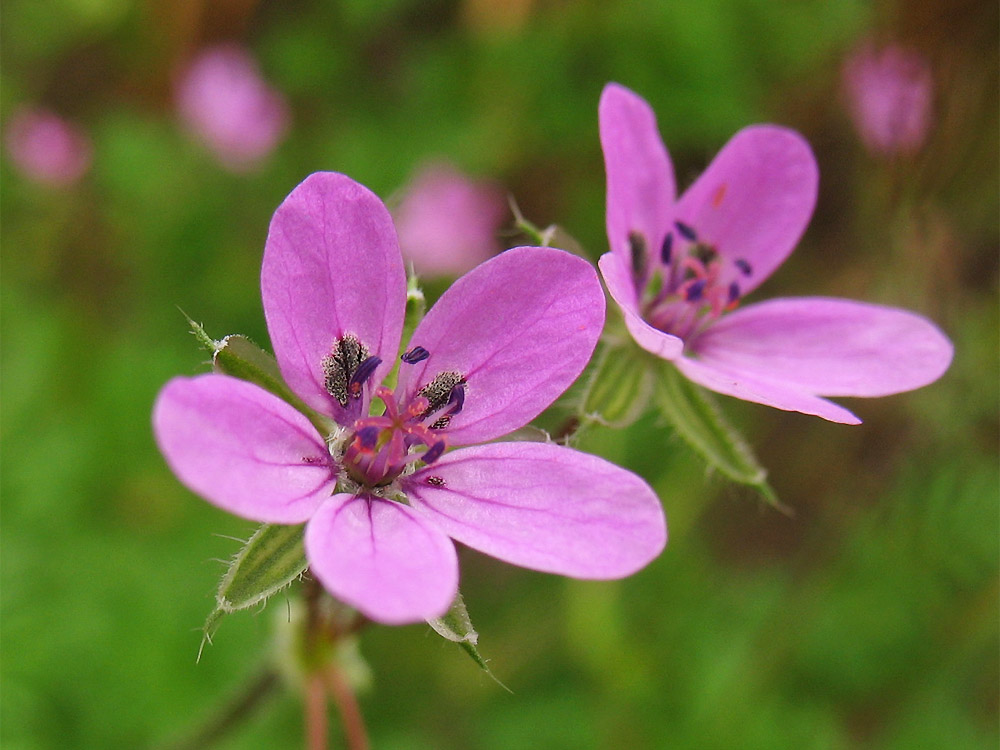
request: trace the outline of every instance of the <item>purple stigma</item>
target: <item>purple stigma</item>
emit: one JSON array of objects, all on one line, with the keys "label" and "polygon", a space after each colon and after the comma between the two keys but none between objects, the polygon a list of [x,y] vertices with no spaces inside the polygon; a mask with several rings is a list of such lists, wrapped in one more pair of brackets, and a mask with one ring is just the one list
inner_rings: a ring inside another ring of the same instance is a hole
[{"label": "purple stigma", "polygon": [[405,363],[413,365],[426,359],[430,356],[429,351],[419,345],[406,352],[401,356],[401,360]]},{"label": "purple stigma", "polygon": [[749,262],[744,259],[738,259],[734,261],[736,266],[743,275],[749,277],[752,273],[752,267]]},{"label": "purple stigma", "polygon": [[684,295],[686,300],[690,302],[696,302],[701,300],[706,286],[706,282],[704,279],[700,279],[693,282],[685,291]]},{"label": "purple stigma", "polygon": [[664,264],[667,265],[671,264],[673,241],[673,234],[668,232],[663,241],[661,248],[661,259]]},{"label": "purple stigma", "polygon": [[679,234],[685,239],[690,242],[697,242],[697,235],[694,229],[688,225],[679,221],[675,221],[674,224]]},{"label": "purple stigma", "polygon": [[421,457],[421,459],[424,463],[429,465],[439,459],[445,450],[446,444],[444,440],[440,440],[432,445]]},{"label": "purple stigma", "polygon": [[731,282],[728,288],[728,301],[730,304],[736,301],[740,296],[740,288],[737,282],[733,281],[735,282]]},{"label": "purple stigma", "polygon": [[355,433],[362,447],[367,450],[373,450],[376,445],[379,433],[379,428],[374,426],[364,426]]}]

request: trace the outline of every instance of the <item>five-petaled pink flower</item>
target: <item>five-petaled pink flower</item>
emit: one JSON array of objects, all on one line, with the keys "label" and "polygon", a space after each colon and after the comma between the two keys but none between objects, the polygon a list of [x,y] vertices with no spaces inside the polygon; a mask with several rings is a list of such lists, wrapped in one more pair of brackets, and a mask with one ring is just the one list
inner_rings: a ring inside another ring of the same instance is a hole
[{"label": "five-petaled pink flower", "polygon": [[[449,537],[505,561],[543,571],[596,580],[630,575],[658,555],[666,541],[665,519],[657,497],[642,479],[599,458],[549,443],[497,442],[445,452],[445,448],[493,440],[531,421],[570,385],[590,358],[604,322],[604,298],[594,268],[579,258],[554,248],[513,248],[457,280],[419,323],[401,360],[395,390],[379,384],[392,369],[401,337],[406,293],[405,274],[389,212],[374,194],[341,174],[317,172],[296,188],[276,211],[269,230],[261,274],[265,316],[279,367],[289,387],[314,410],[333,418],[339,427],[329,436],[319,434],[308,419],[279,398],[253,384],[219,374],[175,378],[164,387],[154,408],[155,436],[172,469],[186,485],[223,509],[257,521],[289,524],[306,523],[305,550],[313,574],[335,596],[377,621],[396,625],[442,615],[454,599],[458,582],[457,552]],[[373,398],[384,404],[384,411],[368,409]]]},{"label": "five-petaled pink flower", "polygon": [[877,154],[911,153],[919,149],[923,143],[930,125],[933,94],[933,79],[929,64],[919,53],[897,45],[890,45],[878,50],[871,42],[866,42],[849,57],[843,68],[843,80],[851,114],[861,139],[870,150]]},{"label": "five-petaled pink flower", "polygon": [[459,276],[502,250],[496,235],[509,210],[502,192],[492,183],[474,181],[448,164],[436,163],[423,167],[406,187],[399,205],[392,212],[403,257],[412,263],[417,274],[424,276]]},{"label": "five-petaled pink flower", "polygon": [[204,142],[226,168],[235,172],[247,172],[257,167],[279,143],[288,129],[289,119],[288,107],[283,96],[262,78],[256,60],[244,49],[233,44],[224,44],[202,50],[181,74],[177,86],[177,105],[180,116],[189,130]]},{"label": "five-petaled pink flower", "polygon": [[735,309],[744,296],[761,284],[788,256],[806,228],[817,198],[818,168],[808,144],[795,131],[768,125],[749,126],[735,135],[693,185],[676,202],[673,168],[658,131],[654,113],[643,99],[618,84],[609,84],[602,94],[599,110],[600,133],[607,175],[607,229],[611,250],[598,261],[610,294],[622,309],[629,332],[641,347],[674,363],[687,378],[712,390],[754,402],[852,424],[861,422],[853,413],[821,396],[878,397],[917,388],[936,380],[949,367],[953,346],[936,326],[921,316],[899,309],[833,298],[781,298]]},{"label": "five-petaled pink flower", "polygon": [[12,160],[25,175],[37,182],[52,186],[67,186],[79,180],[91,165],[93,151],[90,139],[76,126],[50,111],[38,108],[20,107],[10,118],[5,127],[5,142]]}]

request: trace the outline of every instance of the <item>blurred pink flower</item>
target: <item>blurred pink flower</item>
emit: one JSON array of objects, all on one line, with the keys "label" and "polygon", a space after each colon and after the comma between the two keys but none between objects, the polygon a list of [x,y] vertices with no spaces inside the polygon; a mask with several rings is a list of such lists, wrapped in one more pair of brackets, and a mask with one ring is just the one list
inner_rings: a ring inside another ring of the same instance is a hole
[{"label": "blurred pink flower", "polygon": [[953,353],[952,343],[930,320],[905,310],[842,299],[819,297],[779,298],[735,308],[785,261],[803,234],[813,211],[818,191],[818,166],[808,143],[795,131],[772,125],[755,125],[739,131],[688,189],[677,199],[673,166],[648,102],[619,84],[607,84],[599,104],[600,133],[607,175],[607,229],[611,250],[598,261],[610,294],[621,308],[630,334],[641,347],[673,363],[685,377],[711,390],[745,400],[849,424],[861,423],[856,415],[823,397],[880,397],[919,388],[936,380],[948,369]]},{"label": "blurred pink flower", "polygon": [[421,169],[404,190],[404,197],[393,213],[403,257],[412,263],[417,273],[426,276],[459,276],[502,250],[495,235],[508,211],[502,191],[491,183],[474,181],[447,164],[432,164]]},{"label": "blurred pink flower", "polygon": [[878,154],[913,153],[923,144],[930,124],[933,87],[931,70],[926,60],[918,53],[896,45],[886,46],[880,50],[870,43],[865,43],[850,56],[844,65],[843,78],[849,106],[856,127],[862,140],[871,151]]},{"label": "blurred pink flower", "polygon": [[75,126],[53,113],[43,109],[22,107],[13,114],[6,125],[5,144],[11,159],[26,176],[40,183],[56,186],[64,186],[74,183],[86,172],[92,162],[92,147],[89,138]]},{"label": "blurred pink flower", "polygon": [[224,166],[234,172],[245,172],[254,169],[277,145],[288,129],[289,113],[284,97],[264,82],[255,59],[245,50],[230,43],[207,49],[200,53],[181,74],[176,93],[179,114],[187,127],[206,144]]}]

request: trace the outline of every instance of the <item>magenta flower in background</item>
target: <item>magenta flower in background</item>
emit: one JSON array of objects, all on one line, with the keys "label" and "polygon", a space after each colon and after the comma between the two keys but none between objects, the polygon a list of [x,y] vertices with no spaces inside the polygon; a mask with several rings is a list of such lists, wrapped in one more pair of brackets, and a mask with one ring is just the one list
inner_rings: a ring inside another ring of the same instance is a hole
[{"label": "magenta flower in background", "polygon": [[289,114],[284,97],[265,82],[253,57],[245,50],[235,45],[225,44],[203,50],[182,73],[177,83],[176,100],[179,113],[186,127],[208,147],[225,167],[235,172],[247,172],[258,166],[278,144],[288,130]]},{"label": "magenta flower in background", "polygon": [[742,298],[762,283],[788,256],[804,232],[816,202],[819,170],[807,142],[794,131],[772,125],[749,126],[735,135],[678,201],[670,158],[660,138],[654,114],[646,101],[618,84],[607,85],[599,106],[600,133],[607,174],[607,229],[611,250],[598,262],[610,293],[622,310],[628,330],[641,347],[674,363],[688,379],[720,393],[782,409],[816,415],[835,422],[860,423],[856,415],[821,396],[882,396],[918,388],[939,378],[950,364],[953,346],[932,322],[908,311],[847,300],[817,297],[775,299],[736,309]]},{"label": "magenta flower in background", "polygon": [[89,169],[92,159],[92,146],[90,140],[79,128],[53,113],[39,108],[21,107],[11,116],[6,125],[5,142],[8,153],[15,164],[26,176],[37,182],[53,186],[65,186],[74,183]]},{"label": "magenta flower in background", "polygon": [[933,80],[929,64],[920,54],[897,45],[889,45],[880,50],[870,43],[865,43],[848,58],[843,69],[843,81],[851,115],[860,136],[867,148],[876,154],[913,153],[923,144],[930,124],[933,92]]},{"label": "magenta flower in background", "polygon": [[[391,218],[379,198],[340,173],[316,173],[299,185],[278,208],[270,225],[261,274],[263,304],[274,351],[285,381],[310,407],[334,419],[339,426],[332,436],[321,436],[307,418],[279,398],[250,383],[219,374],[174,378],[160,393],[152,414],[156,439],[170,466],[187,486],[223,509],[257,521],[290,524],[306,523],[305,548],[311,571],[333,595],[381,623],[400,624],[443,615],[457,593],[457,553],[449,537],[512,564],[581,578],[604,579],[630,575],[658,555],[666,540],[665,520],[657,497],[642,479],[599,458],[549,443],[499,442],[444,453],[446,448],[493,440],[531,421],[569,386],[589,360],[604,323],[604,298],[594,269],[582,259],[552,248],[515,247],[460,278],[425,315],[401,359],[396,390],[379,384],[394,366],[403,325],[406,279]],[[372,397],[384,403],[384,414],[369,415]]]},{"label": "magenta flower in background", "polygon": [[422,168],[404,189],[402,200],[392,213],[404,259],[412,262],[416,273],[425,276],[459,276],[501,251],[497,238],[497,233],[508,211],[502,190],[489,182],[474,181],[449,165],[438,163]]}]

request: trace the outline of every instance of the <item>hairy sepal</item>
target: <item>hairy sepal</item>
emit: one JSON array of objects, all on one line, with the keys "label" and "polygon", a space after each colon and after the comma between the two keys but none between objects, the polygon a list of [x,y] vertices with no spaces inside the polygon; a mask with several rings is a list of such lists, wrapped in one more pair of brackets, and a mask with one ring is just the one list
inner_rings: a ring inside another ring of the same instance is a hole
[{"label": "hairy sepal", "polygon": [[492,672],[487,663],[478,650],[478,633],[472,625],[463,597],[459,592],[447,613],[441,617],[427,620],[432,629],[444,638],[460,645],[488,676],[507,691],[511,692]]}]

